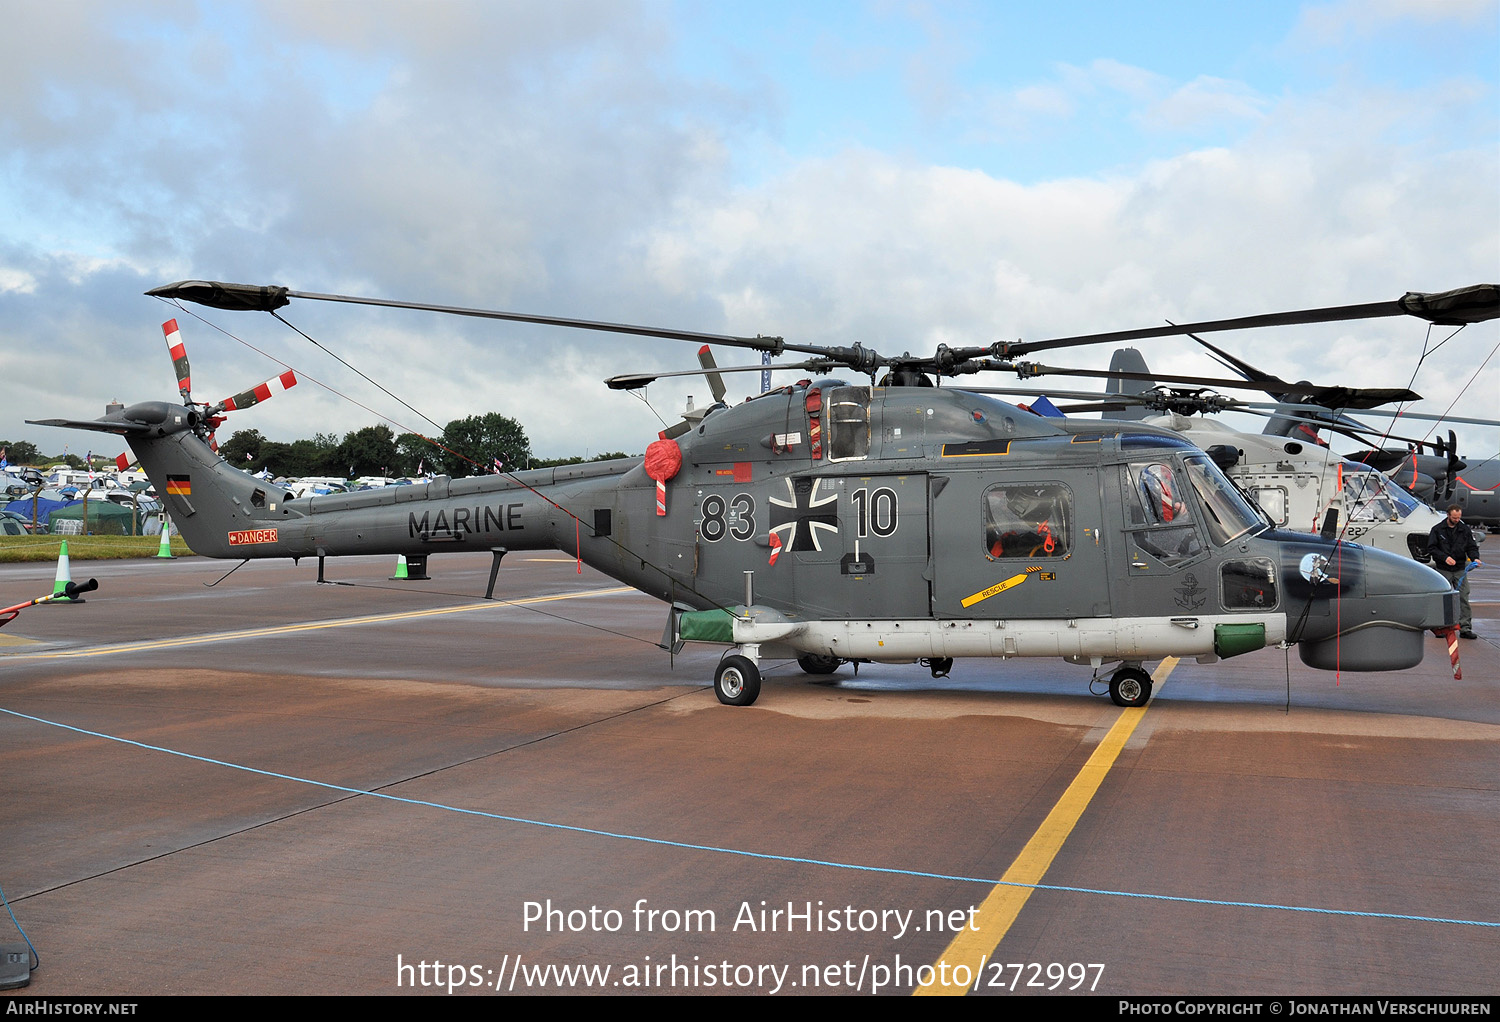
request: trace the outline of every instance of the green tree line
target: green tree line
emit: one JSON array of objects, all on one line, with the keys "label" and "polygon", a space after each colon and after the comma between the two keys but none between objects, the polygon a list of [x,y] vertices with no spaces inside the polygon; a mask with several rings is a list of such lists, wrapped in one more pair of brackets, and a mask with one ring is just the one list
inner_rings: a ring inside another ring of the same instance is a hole
[{"label": "green tree line", "polygon": [[[497,457],[506,470],[547,467],[627,457],[626,452],[612,452],[589,458],[534,459],[523,427],[512,418],[493,412],[450,421],[435,443],[414,432],[397,434],[381,423],[338,436],[327,432],[287,443],[269,440],[256,429],[236,430],[218,451],[234,467],[253,472],[268,470],[272,475],[289,477],[318,476],[353,478],[364,476],[402,477],[423,474],[446,474],[456,477],[489,473]],[[0,440],[0,449],[7,449],[9,465],[42,467],[65,461],[72,468],[83,468],[83,458],[75,454],[45,456],[30,442]],[[109,467],[112,456],[94,456],[95,465]]]},{"label": "green tree line", "polygon": [[[497,458],[508,471],[582,462],[582,457],[546,460],[532,459],[530,442],[522,426],[512,418],[493,412],[450,421],[435,442],[414,433],[396,434],[382,423],[347,433],[342,439],[330,433],[286,443],[268,440],[255,429],[236,431],[218,452],[232,465],[253,472],[267,470],[275,476],[391,477],[442,474],[458,477],[490,473]],[[621,451],[589,459],[594,460],[628,456]]]}]

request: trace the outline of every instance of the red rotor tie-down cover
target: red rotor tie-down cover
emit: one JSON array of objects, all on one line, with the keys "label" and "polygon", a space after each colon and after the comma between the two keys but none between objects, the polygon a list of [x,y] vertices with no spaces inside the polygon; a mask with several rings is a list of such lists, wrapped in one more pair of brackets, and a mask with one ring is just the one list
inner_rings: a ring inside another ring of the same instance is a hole
[{"label": "red rotor tie-down cover", "polygon": [[682,466],[682,456],[680,448],[674,439],[660,439],[648,445],[645,456],[644,465],[647,474],[656,481],[656,512],[658,516],[665,516],[667,512],[666,503],[666,481],[674,477]]}]

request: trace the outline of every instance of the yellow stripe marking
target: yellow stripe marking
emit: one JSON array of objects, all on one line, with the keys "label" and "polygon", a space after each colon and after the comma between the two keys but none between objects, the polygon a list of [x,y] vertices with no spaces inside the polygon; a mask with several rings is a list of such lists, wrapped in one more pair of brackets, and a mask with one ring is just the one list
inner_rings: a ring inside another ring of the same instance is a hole
[{"label": "yellow stripe marking", "polygon": [[[934,970],[934,983],[914,989],[913,996],[961,996],[968,992],[1032,894],[1034,886],[1039,883],[1149,707],[1145,706],[1126,708],[1023,849],[974,915],[973,922],[956,936],[939,958],[947,970]],[[965,985],[940,985],[936,981],[941,972],[951,977],[960,964],[967,967],[971,982]],[[1178,658],[1169,657],[1160,664],[1152,678],[1159,689],[1178,662]]]},{"label": "yellow stripe marking", "polygon": [[1013,576],[1004,581],[961,600],[961,606],[967,608],[1024,582],[1028,576],[1025,572]]},{"label": "yellow stripe marking", "polygon": [[513,606],[520,606],[579,598],[636,592],[631,586],[504,601],[493,601],[449,607],[269,627],[182,637],[151,642],[101,646],[45,653],[8,655],[4,659],[33,660],[91,657],[199,645],[343,627],[382,623]]}]

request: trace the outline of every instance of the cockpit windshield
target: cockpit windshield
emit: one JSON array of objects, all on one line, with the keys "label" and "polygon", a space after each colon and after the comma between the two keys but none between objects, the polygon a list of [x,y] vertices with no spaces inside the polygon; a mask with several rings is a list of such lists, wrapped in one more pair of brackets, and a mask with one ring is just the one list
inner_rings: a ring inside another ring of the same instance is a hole
[{"label": "cockpit windshield", "polygon": [[1184,461],[1188,476],[1204,511],[1212,542],[1216,545],[1223,545],[1251,530],[1266,527],[1264,522],[1210,459],[1201,454],[1188,456]]},{"label": "cockpit windshield", "polygon": [[1407,518],[1419,505],[1419,501],[1390,484],[1385,476],[1371,469],[1350,471],[1346,464],[1343,476],[1343,497],[1348,518],[1353,521],[1395,521]]}]

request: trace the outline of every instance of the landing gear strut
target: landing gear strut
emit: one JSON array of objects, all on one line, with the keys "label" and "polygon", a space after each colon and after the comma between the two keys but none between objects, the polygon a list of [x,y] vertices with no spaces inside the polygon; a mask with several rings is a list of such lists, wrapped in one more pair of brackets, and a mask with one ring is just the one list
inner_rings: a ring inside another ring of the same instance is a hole
[{"label": "landing gear strut", "polygon": [[1111,675],[1109,682],[1109,690],[1110,696],[1115,705],[1126,707],[1136,707],[1145,705],[1152,693],[1152,680],[1149,674],[1138,666],[1125,666],[1120,668]]}]

